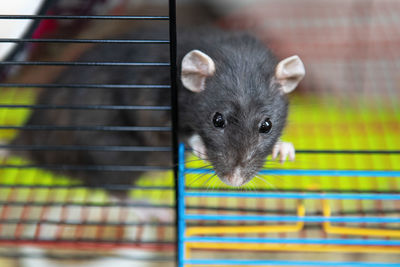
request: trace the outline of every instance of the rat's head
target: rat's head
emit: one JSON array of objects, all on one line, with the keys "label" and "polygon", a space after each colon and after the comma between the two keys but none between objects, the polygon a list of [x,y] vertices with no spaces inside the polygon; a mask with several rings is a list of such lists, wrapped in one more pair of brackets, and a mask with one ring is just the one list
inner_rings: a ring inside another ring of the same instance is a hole
[{"label": "rat's head", "polygon": [[294,90],[305,74],[303,63],[298,56],[289,57],[277,63],[273,57],[266,53],[250,62],[247,57],[237,58],[229,62],[229,59],[218,56],[214,58],[198,50],[193,50],[185,55],[182,61],[181,81],[185,88],[195,93],[193,107],[193,126],[195,134],[189,139],[189,143],[196,155],[211,162],[217,175],[224,183],[234,186],[239,186],[243,185],[252,179],[262,167],[266,158],[272,151],[273,147],[280,137],[286,121],[288,105],[286,94]]}]

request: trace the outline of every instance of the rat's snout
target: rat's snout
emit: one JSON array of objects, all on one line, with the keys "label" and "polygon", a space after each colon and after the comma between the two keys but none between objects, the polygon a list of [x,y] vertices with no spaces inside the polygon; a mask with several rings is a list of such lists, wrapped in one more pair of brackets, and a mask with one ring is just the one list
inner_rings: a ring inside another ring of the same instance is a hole
[{"label": "rat's snout", "polygon": [[233,172],[223,177],[222,178],[223,181],[229,185],[238,187],[243,185],[248,182],[242,174],[241,168],[237,167],[233,170]]}]

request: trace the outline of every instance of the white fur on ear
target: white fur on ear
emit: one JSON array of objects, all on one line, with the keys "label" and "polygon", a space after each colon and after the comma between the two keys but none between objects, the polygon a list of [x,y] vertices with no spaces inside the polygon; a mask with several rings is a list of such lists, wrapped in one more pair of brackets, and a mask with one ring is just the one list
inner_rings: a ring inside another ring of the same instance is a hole
[{"label": "white fur on ear", "polygon": [[304,65],[300,58],[296,55],[283,59],[283,60],[279,62],[275,70],[275,78],[277,82],[281,84],[281,91],[286,94],[291,92],[297,87],[298,83],[302,80],[305,75],[305,70]]},{"label": "white fur on ear", "polygon": [[198,50],[192,50],[183,57],[182,63],[181,76],[181,80],[185,88],[193,92],[202,92],[205,88],[205,82],[206,78],[214,74],[215,70],[215,65],[213,60],[206,54]]}]

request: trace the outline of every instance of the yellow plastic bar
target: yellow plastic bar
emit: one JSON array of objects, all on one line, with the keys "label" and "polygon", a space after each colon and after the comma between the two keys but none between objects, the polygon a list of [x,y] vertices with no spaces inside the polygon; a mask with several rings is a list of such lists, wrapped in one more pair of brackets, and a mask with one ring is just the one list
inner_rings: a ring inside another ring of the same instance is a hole
[{"label": "yellow plastic bar", "polygon": [[[191,236],[201,234],[238,234],[261,233],[271,233],[294,232],[298,232],[302,230],[304,226],[304,222],[298,222],[294,225],[274,225],[240,226],[216,226],[208,227],[204,226],[200,227],[187,227],[186,232],[186,236]],[[298,216],[305,217],[305,208],[303,204],[299,204],[297,211]]]},{"label": "yellow plastic bar", "polygon": [[[187,246],[186,242],[185,244],[185,256],[183,256],[187,259],[190,259],[191,257],[191,247],[189,246]],[[183,265],[186,267],[190,267],[193,265],[191,265],[185,264],[187,265]]]},{"label": "yellow plastic bar", "polygon": [[[347,227],[333,226],[332,226],[330,222],[324,222],[323,224],[323,228],[326,233],[331,234],[355,235],[370,236],[375,236],[396,237],[400,237],[400,230],[391,230],[372,228]],[[330,217],[331,215],[331,210],[327,200],[323,200],[322,202],[323,206],[323,213],[325,217]]]},{"label": "yellow plastic bar", "polygon": [[279,251],[302,252],[330,252],[353,253],[379,253],[396,254],[400,253],[400,247],[372,246],[336,245],[320,245],[300,244],[302,245],[294,244],[269,244],[253,243],[249,243],[244,246],[243,243],[219,243],[197,242],[187,242],[186,244],[188,249],[204,249],[227,250],[255,251]]}]

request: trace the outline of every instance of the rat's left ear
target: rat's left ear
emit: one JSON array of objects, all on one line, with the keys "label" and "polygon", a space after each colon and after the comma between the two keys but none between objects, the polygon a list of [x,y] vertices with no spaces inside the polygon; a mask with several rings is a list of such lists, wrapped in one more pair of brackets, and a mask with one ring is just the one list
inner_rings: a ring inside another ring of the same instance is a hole
[{"label": "rat's left ear", "polygon": [[203,91],[205,88],[205,84],[206,78],[213,75],[215,71],[215,65],[213,60],[206,54],[198,50],[192,50],[184,56],[182,61],[181,78],[182,83],[184,87],[193,92],[197,93]]},{"label": "rat's left ear", "polygon": [[281,85],[280,90],[285,94],[289,93],[295,89],[300,81],[302,80],[305,75],[305,70],[304,65],[300,58],[296,55],[282,60],[278,64],[275,70],[275,82],[277,82]]}]

